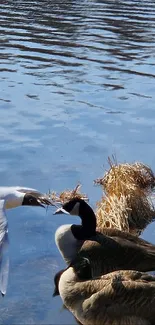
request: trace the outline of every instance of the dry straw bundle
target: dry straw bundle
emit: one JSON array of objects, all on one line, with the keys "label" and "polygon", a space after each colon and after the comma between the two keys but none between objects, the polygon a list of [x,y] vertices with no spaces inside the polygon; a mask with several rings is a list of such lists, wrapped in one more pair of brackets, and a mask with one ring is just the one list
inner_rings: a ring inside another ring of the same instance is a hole
[{"label": "dry straw bundle", "polygon": [[119,198],[114,194],[109,197],[102,197],[101,201],[97,202],[96,217],[97,215],[97,225],[105,227],[116,228],[125,231],[130,232],[138,236],[147,226],[147,225],[153,221],[155,217],[155,213],[154,208],[151,201],[142,194],[135,191],[125,196],[121,195]]},{"label": "dry straw bundle", "polygon": [[103,189],[106,195],[110,195],[114,193],[119,197],[122,194],[126,195],[127,194],[132,190],[138,189],[143,190],[145,194],[149,194],[153,189],[155,185],[155,177],[153,172],[150,167],[141,163],[137,162],[132,164],[124,163],[126,164],[117,164],[115,161],[113,164],[109,157],[108,159],[110,167],[110,170],[106,172],[104,176],[95,180],[95,184],[103,185]]},{"label": "dry straw bundle", "polygon": [[48,196],[53,202],[63,204],[73,198],[76,197],[80,198],[87,201],[88,199],[88,197],[84,194],[80,193],[81,184],[79,184],[72,190],[65,190],[59,194],[58,194],[55,192],[50,192],[49,191]]},{"label": "dry straw bundle", "polygon": [[148,224],[152,222],[155,218],[155,212],[150,196],[155,185],[155,178],[153,173],[151,169],[147,166],[141,163],[125,164],[120,164],[114,163],[109,159],[110,168],[108,172],[101,178],[95,180],[95,183],[101,185],[105,194],[97,204],[97,208],[96,212],[97,218],[97,222],[98,226],[108,227],[115,228],[133,233],[133,234],[138,235],[145,229]]},{"label": "dry straw bundle", "polygon": [[[122,164],[117,164],[117,162],[113,162],[109,159],[110,168],[102,178],[95,179],[95,184],[101,185],[103,190],[103,195],[100,201],[96,203],[97,207],[96,210],[97,224],[98,226],[115,228],[132,233],[138,236],[146,228],[148,224],[155,220],[155,210],[150,196],[155,186],[155,177],[150,167],[138,162],[131,164],[126,163]],[[59,194],[55,192],[49,193],[48,196],[53,202],[62,204],[75,197],[81,198],[88,201],[88,197],[80,192],[81,185],[79,184],[72,190],[65,190]]]}]

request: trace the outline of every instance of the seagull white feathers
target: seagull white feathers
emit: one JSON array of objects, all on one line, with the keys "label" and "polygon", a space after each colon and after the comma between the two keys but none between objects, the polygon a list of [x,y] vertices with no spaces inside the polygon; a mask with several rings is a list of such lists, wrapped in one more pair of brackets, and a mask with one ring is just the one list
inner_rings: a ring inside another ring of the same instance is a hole
[{"label": "seagull white feathers", "polygon": [[6,293],[7,285],[8,281],[9,267],[8,245],[8,226],[5,211],[4,207],[5,203],[5,200],[0,200],[0,290],[2,295],[4,296]]},{"label": "seagull white feathers", "polygon": [[48,197],[35,189],[31,188],[23,187],[15,186],[17,187],[0,187],[0,291],[3,297],[6,293],[8,280],[9,268],[9,259],[8,248],[9,244],[8,237],[8,225],[6,215],[6,209],[14,208],[23,205],[40,206],[44,207],[44,205],[53,205],[51,201],[47,198]]}]

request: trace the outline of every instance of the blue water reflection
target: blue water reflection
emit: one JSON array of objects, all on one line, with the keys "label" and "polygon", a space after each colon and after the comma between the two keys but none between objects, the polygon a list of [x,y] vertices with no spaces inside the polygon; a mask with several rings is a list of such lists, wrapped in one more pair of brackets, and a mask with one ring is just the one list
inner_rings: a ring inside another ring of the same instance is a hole
[{"label": "blue water reflection", "polygon": [[[155,113],[154,109],[155,95],[154,89],[155,73],[154,57],[155,49],[155,1],[98,1],[59,0],[55,2],[46,0],[34,1],[23,0],[7,1],[3,0],[0,4],[0,74],[0,173],[1,185],[22,185],[37,188],[45,192],[50,189],[59,191],[65,188],[72,188],[80,181],[83,185],[83,191],[87,193],[93,206],[101,195],[101,190],[93,186],[93,179],[101,175],[108,166],[107,159],[108,155],[115,154],[120,162],[138,160],[148,164],[154,169],[155,160],[154,149]],[[52,216],[53,210],[19,208],[7,212],[9,224],[11,261],[9,286],[7,296],[1,301],[0,314],[0,322],[6,324],[76,324],[75,320],[67,311],[62,309],[60,298],[52,299],[53,279],[54,273],[64,265],[55,246],[54,233],[58,225],[74,221],[69,217],[60,216],[56,218]],[[154,242],[154,223],[144,232],[144,237]]]}]

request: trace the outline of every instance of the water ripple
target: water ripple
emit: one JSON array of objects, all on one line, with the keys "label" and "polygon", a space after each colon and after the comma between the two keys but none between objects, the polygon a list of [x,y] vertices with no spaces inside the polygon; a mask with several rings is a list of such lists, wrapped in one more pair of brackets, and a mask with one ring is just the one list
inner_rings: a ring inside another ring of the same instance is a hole
[{"label": "water ripple", "polygon": [[[55,1],[43,0],[16,0],[12,1],[2,0],[0,4],[0,109],[0,176],[2,185],[23,185],[38,188],[46,192],[49,188],[58,191],[67,188],[72,188],[80,181],[85,186],[84,191],[93,199],[93,203],[99,199],[100,193],[92,188],[92,181],[104,172],[102,166],[108,155],[115,154],[120,161],[140,160],[155,167],[154,148],[155,115],[154,111],[155,94],[154,90],[155,66],[155,1],[140,0],[59,0]],[[67,311],[60,313],[61,301],[52,299],[53,272],[61,266],[61,261],[54,245],[54,232],[63,219],[54,219],[38,211],[8,213],[11,247],[11,276],[8,294],[1,303],[0,318],[2,324],[51,324],[77,324]],[[65,221],[71,223],[70,219]]]}]

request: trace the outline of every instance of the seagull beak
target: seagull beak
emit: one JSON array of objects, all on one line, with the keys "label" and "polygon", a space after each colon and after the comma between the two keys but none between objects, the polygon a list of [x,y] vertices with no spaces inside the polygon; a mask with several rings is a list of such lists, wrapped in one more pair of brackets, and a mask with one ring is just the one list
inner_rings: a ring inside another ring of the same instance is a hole
[{"label": "seagull beak", "polygon": [[51,201],[44,197],[39,197],[37,200],[39,206],[46,208],[44,207],[46,206],[53,206],[57,207],[57,205]]},{"label": "seagull beak", "polygon": [[38,201],[37,199],[38,203],[43,203],[41,204],[48,205],[55,206],[55,204],[46,198],[44,197],[39,197]]},{"label": "seagull beak", "polygon": [[37,199],[37,201],[38,205],[44,208],[46,207],[41,203],[43,201],[39,199]]},{"label": "seagull beak", "polygon": [[62,208],[58,208],[53,214],[55,215],[56,214],[70,214],[70,213],[61,207]]}]

